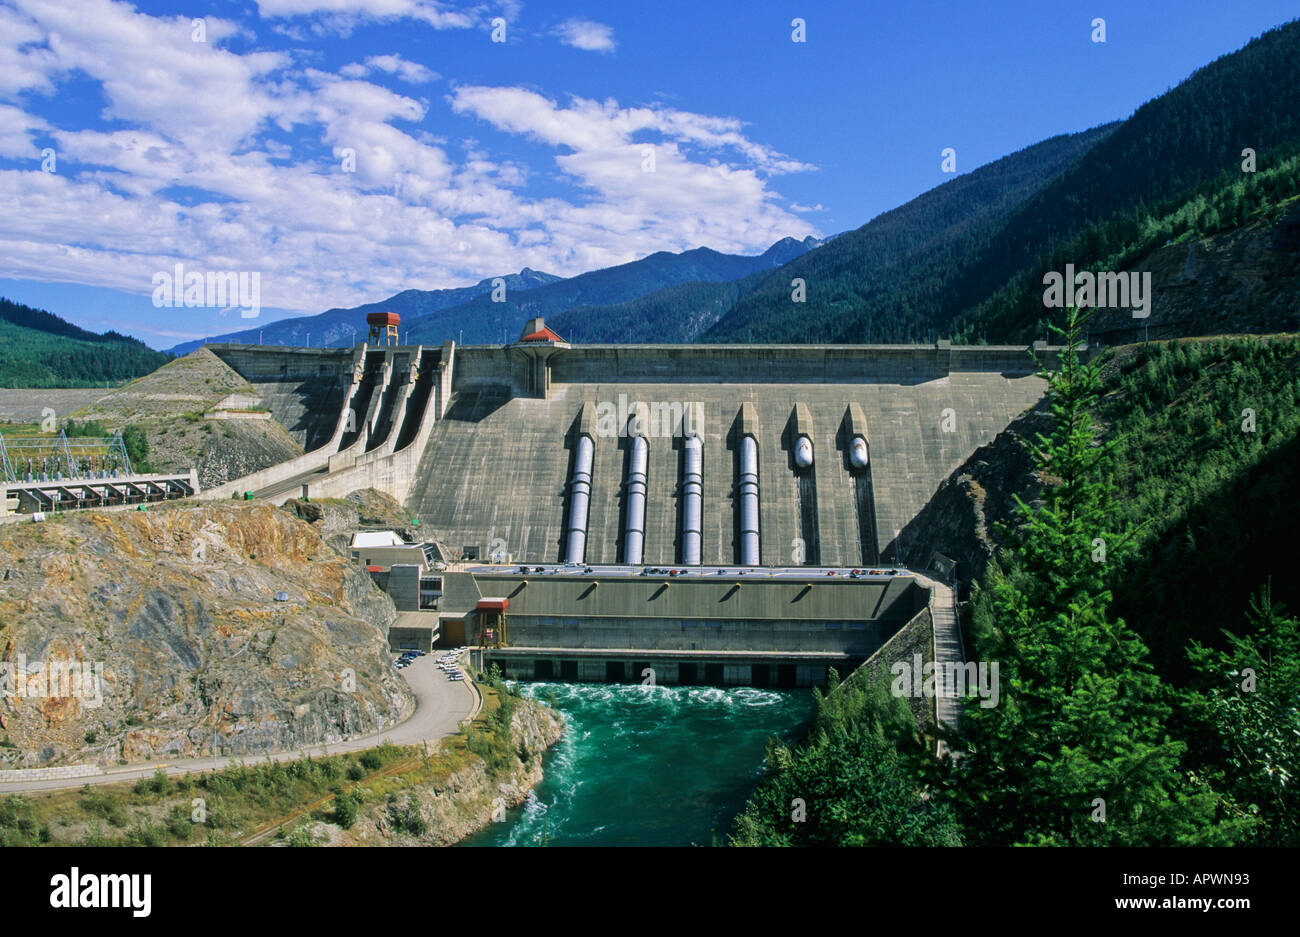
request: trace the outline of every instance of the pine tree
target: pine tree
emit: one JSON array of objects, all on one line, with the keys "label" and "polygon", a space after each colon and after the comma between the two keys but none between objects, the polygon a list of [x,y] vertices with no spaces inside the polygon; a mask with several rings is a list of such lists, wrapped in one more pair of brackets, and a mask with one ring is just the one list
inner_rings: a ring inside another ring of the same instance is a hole
[{"label": "pine tree", "polygon": [[1067,313],[1059,371],[1044,373],[1055,426],[1049,437],[1040,435],[1033,456],[1043,485],[1042,504],[1034,508],[1017,499],[1020,528],[1012,532],[998,563],[991,565],[975,603],[987,626],[980,656],[999,663],[1002,695],[998,707],[964,706],[957,758],[947,780],[971,840],[992,844],[1133,844],[1230,842],[1240,832],[1235,822],[1217,823],[1220,796],[1179,769],[1185,745],[1168,737],[1163,726],[1172,711],[1165,690],[1147,662],[1145,645],[1122,621],[1111,619],[1109,575],[1130,551],[1130,536],[1114,527],[1111,445],[1098,443],[1089,412],[1098,400],[1100,381],[1097,366],[1081,362],[1078,353],[1082,322],[1074,308]]},{"label": "pine tree", "polygon": [[1227,649],[1219,650],[1194,643],[1188,654],[1200,678],[1196,687],[1187,693],[1183,707],[1193,733],[1204,742],[1199,748],[1204,771],[1245,810],[1260,818],[1254,842],[1261,845],[1300,845],[1300,711],[1295,703],[1300,697],[1300,622],[1272,600],[1271,588],[1266,585],[1250,604],[1249,621],[1254,631],[1240,637],[1225,631]]}]

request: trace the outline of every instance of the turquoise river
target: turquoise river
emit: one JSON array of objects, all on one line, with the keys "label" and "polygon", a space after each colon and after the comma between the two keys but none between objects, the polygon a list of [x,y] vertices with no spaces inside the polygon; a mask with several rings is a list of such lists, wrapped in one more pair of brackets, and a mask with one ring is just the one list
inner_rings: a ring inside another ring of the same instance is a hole
[{"label": "turquoise river", "polygon": [[545,845],[562,846],[658,845],[669,846],[721,844],[761,773],[766,740],[772,735],[792,739],[800,734],[811,713],[811,691],[540,682],[519,684],[522,694],[555,706],[567,719],[566,735],[544,757],[545,777],[524,804],[464,843],[473,846]]}]

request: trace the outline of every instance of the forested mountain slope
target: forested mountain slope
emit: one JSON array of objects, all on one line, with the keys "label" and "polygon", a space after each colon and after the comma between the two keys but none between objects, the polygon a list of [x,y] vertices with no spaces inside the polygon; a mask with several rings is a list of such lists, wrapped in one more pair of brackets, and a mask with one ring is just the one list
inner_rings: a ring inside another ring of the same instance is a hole
[{"label": "forested mountain slope", "polygon": [[[758,289],[743,297],[707,334],[714,341],[759,340],[908,341],[946,335],[961,341],[1019,342],[1037,336],[1044,315],[1042,274],[1074,262],[1076,269],[1124,270],[1173,237],[1228,230],[1239,203],[1251,201],[1245,190],[1260,184],[1252,176],[1273,172],[1271,185],[1280,190],[1294,184],[1295,172],[1284,168],[1300,151],[1300,20],[1270,31],[1241,49],[1204,67],[1167,93],[1143,105],[1129,119],[1086,135],[1056,139],[1081,143],[1068,164],[999,213],[989,213],[977,198],[970,203],[973,236],[957,227],[944,228],[932,248],[899,258],[881,251],[869,235],[894,212],[771,274]],[[790,280],[802,276],[807,280],[808,302],[804,307],[790,302]],[[913,208],[960,182],[956,179],[896,211]],[[1276,330],[1282,323],[1265,321],[1259,331]],[[1216,215],[1198,210],[1217,199]]]},{"label": "forested mountain slope", "polygon": [[111,331],[96,335],[47,312],[0,298],[0,387],[29,387],[34,388],[103,386],[107,383],[119,383],[148,373],[168,362],[169,356],[151,349],[138,340]]}]

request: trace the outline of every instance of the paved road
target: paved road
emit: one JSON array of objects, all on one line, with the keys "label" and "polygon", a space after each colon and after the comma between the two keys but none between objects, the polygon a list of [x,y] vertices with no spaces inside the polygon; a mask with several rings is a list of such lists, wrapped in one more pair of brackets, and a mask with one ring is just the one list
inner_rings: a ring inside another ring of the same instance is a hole
[{"label": "paved road", "polygon": [[255,490],[254,497],[261,499],[270,499],[289,492],[295,492],[304,483],[312,484],[328,476],[328,464],[322,464],[290,477]]},{"label": "paved road", "polygon": [[[834,567],[812,566],[784,567],[702,566],[669,566],[661,567],[597,564],[524,564],[530,573],[558,576],[590,576],[658,579],[681,578],[695,579],[712,576],[802,580],[811,577],[836,576],[842,578],[882,581],[893,577],[910,575],[909,570],[892,567]],[[466,565],[465,570],[476,575],[521,575],[524,568],[517,564],[501,565]],[[670,570],[676,571],[673,577]]]},{"label": "paved road", "polygon": [[[439,651],[432,655],[425,655],[401,672],[416,696],[416,709],[406,720],[382,731],[382,740],[402,745],[413,745],[456,734],[461,721],[478,711],[478,695],[467,681],[450,681],[435,664]],[[106,769],[104,774],[73,778],[0,783],[0,794],[82,787],[86,784],[107,784],[149,777],[161,766],[170,776],[231,766],[237,763],[251,764],[269,761],[291,761],[302,756],[303,750],[265,755],[234,756],[215,759],[207,757],[162,761]],[[316,756],[371,749],[379,745],[380,735],[373,734],[306,748],[306,753]]]}]

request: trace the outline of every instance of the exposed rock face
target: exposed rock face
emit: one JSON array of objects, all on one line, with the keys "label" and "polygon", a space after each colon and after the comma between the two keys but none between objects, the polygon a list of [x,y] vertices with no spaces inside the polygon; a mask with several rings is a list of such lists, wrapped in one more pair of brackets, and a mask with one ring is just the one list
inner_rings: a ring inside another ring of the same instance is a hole
[{"label": "exposed rock face", "polygon": [[1154,296],[1149,319],[1134,319],[1129,309],[1098,309],[1089,325],[1090,333],[1110,346],[1142,339],[1146,325],[1151,339],[1184,336],[1292,331],[1300,327],[1300,312],[1294,299],[1300,291],[1300,201],[1296,201],[1276,216],[1206,238],[1160,247],[1132,266],[1135,271],[1151,273]]},{"label": "exposed rock face", "polygon": [[345,557],[349,556],[350,535],[360,526],[387,526],[413,542],[421,540],[421,531],[407,527],[409,519],[400,503],[389,495],[373,489],[351,491],[342,501],[334,499],[306,501],[291,498],[280,507],[311,524],[330,546]]},{"label": "exposed rock face", "polygon": [[184,425],[176,425],[163,437],[150,432],[151,461],[172,470],[195,463],[201,488],[211,488],[301,455],[301,449],[283,427],[271,419],[259,422],[239,421],[204,421],[193,433]]},{"label": "exposed rock face", "polygon": [[11,524],[0,528],[0,661],[74,661],[102,664],[102,702],[71,695],[0,698],[0,732],[17,748],[0,748],[0,762],[17,767],[96,760],[108,764],[169,756],[210,755],[215,732],[222,753],[249,754],[293,749],[372,730],[377,714],[390,724],[410,714],[414,696],[388,664],[386,636],[395,608],[364,574],[330,549],[310,526],[271,506],[215,502],[166,505],[143,512],[92,512],[66,515],[43,524]]},{"label": "exposed rock face", "polygon": [[410,517],[401,503],[390,495],[371,488],[351,492],[345,496],[344,501],[356,508],[358,516],[358,523],[362,525],[392,525],[396,528],[404,526],[410,522]]},{"label": "exposed rock face", "polygon": [[979,579],[999,543],[997,526],[1014,522],[1015,495],[1032,505],[1041,491],[1041,483],[1034,469],[1030,447],[1039,433],[1049,434],[1052,424],[1048,401],[1044,400],[1015,420],[990,443],[978,449],[942,483],[923,510],[909,523],[903,535],[908,562],[929,568],[934,552],[958,561],[957,575],[963,584]]},{"label": "exposed rock face", "polygon": [[331,837],[330,845],[451,845],[487,826],[501,805],[508,809],[522,804],[530,792],[542,779],[542,761],[545,751],[562,737],[565,725],[561,714],[534,701],[519,698],[511,720],[511,738],[517,754],[505,775],[490,776],[484,762],[476,757],[464,768],[454,774],[443,784],[415,789],[407,793],[425,821],[426,831],[418,836],[395,830],[389,818],[387,804],[376,804],[365,807],[353,828]]}]

